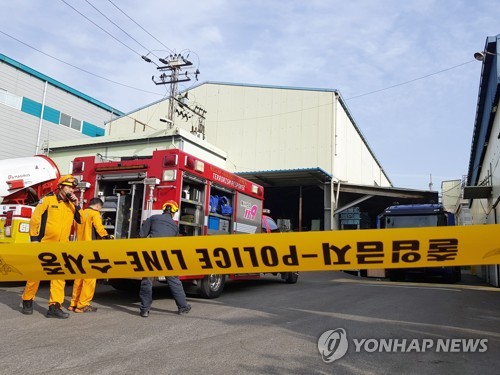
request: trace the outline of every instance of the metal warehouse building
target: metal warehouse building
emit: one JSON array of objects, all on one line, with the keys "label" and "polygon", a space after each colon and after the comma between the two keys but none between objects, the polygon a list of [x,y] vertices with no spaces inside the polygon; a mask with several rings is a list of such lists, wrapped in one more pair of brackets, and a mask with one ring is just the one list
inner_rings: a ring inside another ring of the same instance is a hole
[{"label": "metal warehouse building", "polygon": [[42,148],[50,147],[52,142],[68,139],[79,139],[104,135],[104,123],[123,113],[97,100],[28,67],[0,53],[0,127],[2,134],[0,141],[0,159],[29,156],[40,152]]}]

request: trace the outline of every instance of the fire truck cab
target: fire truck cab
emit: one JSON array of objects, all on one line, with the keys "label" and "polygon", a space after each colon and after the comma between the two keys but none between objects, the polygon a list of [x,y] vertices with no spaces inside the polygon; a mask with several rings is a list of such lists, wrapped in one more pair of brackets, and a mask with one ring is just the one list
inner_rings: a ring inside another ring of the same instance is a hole
[{"label": "fire truck cab", "polygon": [[[93,156],[74,158],[72,172],[82,183],[89,183],[89,188],[81,192],[85,202],[94,197],[99,197],[105,202],[101,211],[105,228],[118,239],[139,237],[140,226],[150,215],[162,213],[162,204],[169,199],[179,203],[179,211],[173,216],[179,227],[179,234],[189,236],[246,233],[258,233],[269,226],[263,215],[263,204],[264,192],[263,187],[220,168],[183,151],[178,149],[154,151],[150,157],[122,157],[107,161],[100,160]],[[200,295],[206,298],[216,298],[222,293],[227,275],[207,275],[181,276],[183,282],[195,285]],[[125,289],[131,285],[130,280],[112,279],[108,282],[117,289]],[[283,273],[282,278],[288,282],[296,282],[296,273]],[[229,275],[228,278],[240,278],[259,277],[259,275]],[[157,281],[166,282],[165,278],[160,277]]]}]

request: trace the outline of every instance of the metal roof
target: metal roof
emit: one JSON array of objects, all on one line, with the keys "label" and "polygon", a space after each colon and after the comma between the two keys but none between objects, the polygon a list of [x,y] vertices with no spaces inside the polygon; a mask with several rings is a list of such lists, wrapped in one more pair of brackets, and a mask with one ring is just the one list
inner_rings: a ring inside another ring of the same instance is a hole
[{"label": "metal roof", "polygon": [[266,187],[304,186],[316,185],[320,185],[331,182],[332,176],[320,168],[301,168],[297,169],[274,170],[247,172],[238,172],[235,174]]},{"label": "metal roof", "polygon": [[[331,182],[332,175],[317,167],[318,168],[305,168],[281,170],[271,170],[247,172],[239,172],[235,174],[266,187],[308,186],[315,185],[323,185]],[[374,186],[375,185],[362,185],[340,182],[340,192],[344,193],[348,193],[405,199],[414,199],[437,202],[438,198],[438,191],[433,191],[419,190],[403,188]],[[336,178],[334,178],[334,184],[338,187]]]},{"label": "metal roof", "polygon": [[432,201],[437,202],[438,200],[438,191],[420,190],[403,188],[374,186],[367,185],[345,184],[340,184],[340,192],[348,193],[363,194],[384,197],[389,197],[403,199],[411,199],[422,200],[428,202]]}]

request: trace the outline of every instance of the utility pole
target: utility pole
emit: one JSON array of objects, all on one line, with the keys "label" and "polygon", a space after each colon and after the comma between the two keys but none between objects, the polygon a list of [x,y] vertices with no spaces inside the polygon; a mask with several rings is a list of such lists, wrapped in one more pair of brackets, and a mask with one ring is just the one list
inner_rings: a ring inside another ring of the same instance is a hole
[{"label": "utility pole", "polygon": [[168,128],[170,129],[174,127],[174,114],[176,110],[178,100],[176,99],[179,82],[189,82],[194,75],[195,81],[200,73],[198,69],[193,72],[194,68],[192,62],[182,55],[180,54],[171,54],[164,58],[159,58],[159,62],[164,65],[159,65],[154,62],[147,56],[142,56],[142,59],[157,66],[157,70],[162,73],[156,78],[152,75],[152,81],[157,85],[170,85],[170,92],[169,105],[167,117],[168,120],[164,121],[168,123]]}]

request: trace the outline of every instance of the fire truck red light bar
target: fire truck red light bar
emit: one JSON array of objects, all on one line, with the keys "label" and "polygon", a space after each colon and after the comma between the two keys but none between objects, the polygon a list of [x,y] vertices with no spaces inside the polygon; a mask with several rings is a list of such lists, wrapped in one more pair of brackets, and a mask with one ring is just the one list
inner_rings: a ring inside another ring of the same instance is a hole
[{"label": "fire truck red light bar", "polygon": [[139,165],[126,165],[102,167],[96,167],[95,170],[97,172],[114,171],[133,170],[143,169],[147,169],[147,165],[141,164]]},{"label": "fire truck red light bar", "polygon": [[163,159],[163,167],[172,166],[176,166],[178,163],[178,156],[176,155],[165,155]]},{"label": "fire truck red light bar", "polygon": [[186,155],[184,165],[185,163],[186,168],[193,169],[195,164],[195,159],[193,157]]},{"label": "fire truck red light bar", "polygon": [[84,167],[85,163],[82,161],[75,161],[73,164],[73,174],[80,173],[82,173],[84,171]]}]

